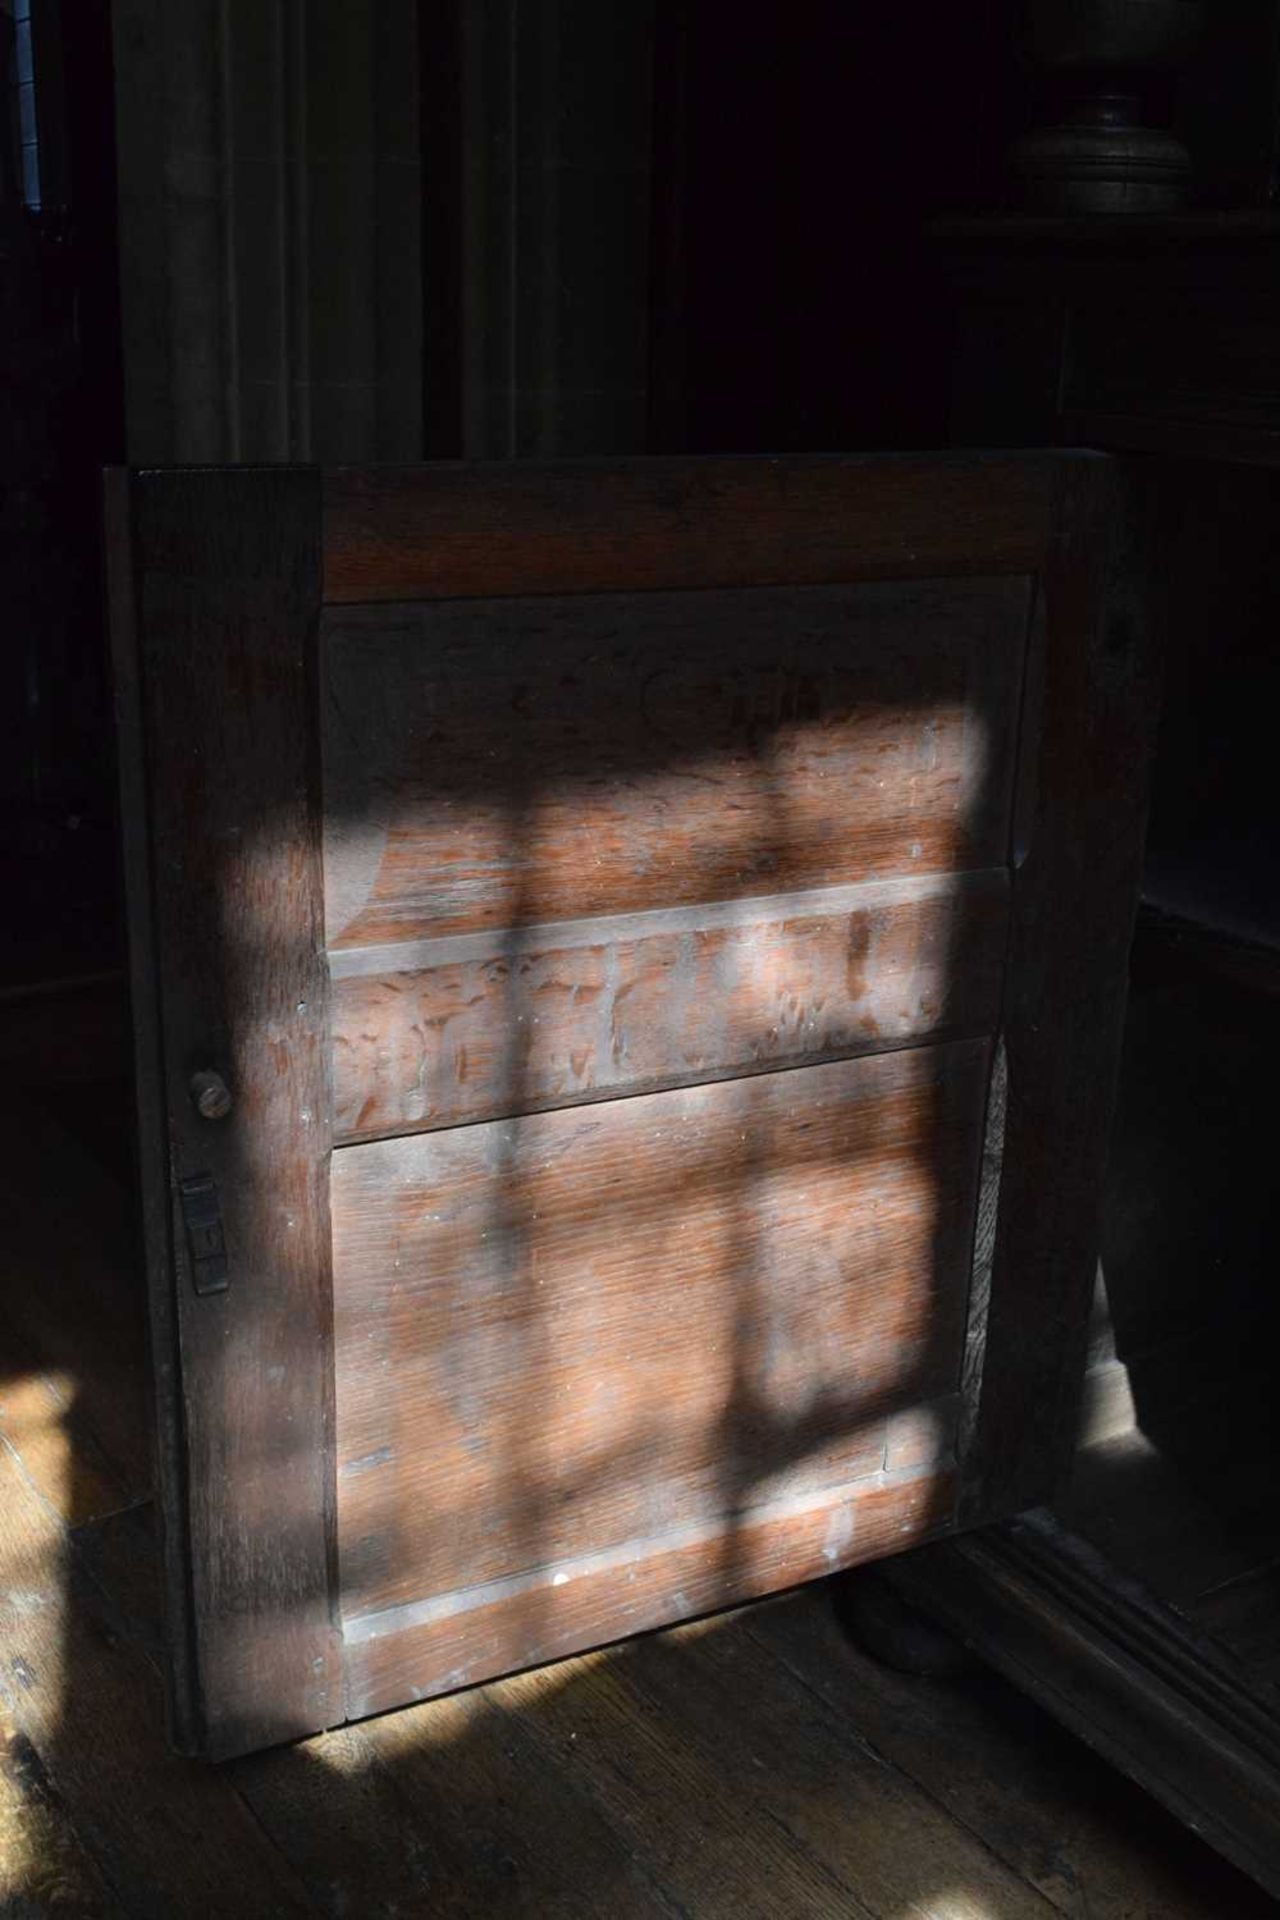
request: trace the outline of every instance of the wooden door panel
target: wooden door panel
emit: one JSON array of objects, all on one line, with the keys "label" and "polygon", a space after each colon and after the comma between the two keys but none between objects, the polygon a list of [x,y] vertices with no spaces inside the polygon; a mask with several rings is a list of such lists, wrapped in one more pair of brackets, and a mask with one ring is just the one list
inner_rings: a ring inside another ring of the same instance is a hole
[{"label": "wooden door panel", "polygon": [[324,625],[326,913],[330,948],[370,945],[854,883],[876,876],[985,868],[1005,861],[1014,728],[1025,642],[1030,583],[1020,577],[732,592],[608,594],[330,610]]},{"label": "wooden door panel", "polygon": [[583,460],[542,465],[521,461],[331,470],[323,478],[323,599],[326,605],[521,595],[836,582],[1032,572],[1041,565],[1052,538],[1061,456],[1053,451],[984,454],[793,455],[777,458]]},{"label": "wooden door panel", "polygon": [[956,1036],[994,1031],[1007,937],[1009,876],[1000,870],[873,882],[859,886],[372,948],[339,949],[330,956],[335,1138],[347,1141],[416,1131]]},{"label": "wooden door panel", "polygon": [[456,1592],[633,1539],[637,1554],[661,1551],[664,1534],[696,1527],[714,1538],[751,1510],[883,1469],[888,1416],[943,1399],[957,1387],[988,1060],[987,1043],[968,1041],[344,1149],[333,1161],[339,1532],[344,1617]]},{"label": "wooden door panel", "polygon": [[698,1526],[665,1535],[661,1553],[639,1554],[631,1541],[549,1568],[478,1586],[461,1595],[357,1617],[344,1627],[347,1711],[353,1718],[505,1673],[831,1574],[856,1562],[876,1559],[952,1529],[961,1475],[945,1467],[928,1471],[877,1474],[746,1513],[731,1529],[709,1535]]},{"label": "wooden door panel", "polygon": [[1153,698],[1132,486],[1112,463],[1083,455],[573,463],[350,472],[206,470],[114,478],[112,561],[174,1729],[186,1749],[220,1757],[797,1581],[1044,1498],[1051,1489],[1093,1270],[1095,1209],[1139,855]]}]

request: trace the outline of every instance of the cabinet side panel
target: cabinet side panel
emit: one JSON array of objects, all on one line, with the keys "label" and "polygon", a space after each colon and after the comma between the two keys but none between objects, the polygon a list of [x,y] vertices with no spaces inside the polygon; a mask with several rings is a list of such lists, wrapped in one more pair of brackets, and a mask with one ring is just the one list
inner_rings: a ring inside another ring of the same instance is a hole
[{"label": "cabinet side panel", "polygon": [[1054,538],[1042,577],[1043,621],[1035,623],[1014,824],[1012,921],[1002,1030],[1007,1073],[1004,1144],[980,1402],[966,1470],[965,1516],[976,1523],[1049,1498],[1067,1454],[1097,1253],[1100,1196],[1125,999],[1129,948],[1140,880],[1149,764],[1157,713],[1156,611],[1149,575],[1157,500],[1138,471],[1100,459],[1062,462]]}]

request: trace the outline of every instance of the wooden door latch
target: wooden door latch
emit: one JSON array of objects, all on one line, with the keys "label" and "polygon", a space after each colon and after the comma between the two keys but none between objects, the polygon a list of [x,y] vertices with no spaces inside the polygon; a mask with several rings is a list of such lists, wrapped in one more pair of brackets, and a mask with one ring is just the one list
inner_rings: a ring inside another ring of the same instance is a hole
[{"label": "wooden door latch", "polygon": [[179,1196],[191,1265],[193,1289],[200,1296],[226,1291],[230,1282],[217,1185],[210,1174],[202,1173],[185,1178],[179,1182]]}]

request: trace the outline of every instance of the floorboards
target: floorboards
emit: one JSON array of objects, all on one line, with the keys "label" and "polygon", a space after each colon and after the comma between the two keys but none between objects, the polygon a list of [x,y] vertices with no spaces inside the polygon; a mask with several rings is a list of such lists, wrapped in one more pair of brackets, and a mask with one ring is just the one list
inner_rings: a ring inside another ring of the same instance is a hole
[{"label": "floorboards", "polygon": [[0,1205],[22,1228],[6,1238],[0,1302],[0,1915],[9,1920],[44,1914],[430,1916],[850,1916],[852,1920],[1016,1920],[1032,1915],[1224,1920],[1272,1911],[1266,1899],[1035,1709],[980,1668],[946,1682],[903,1677],[874,1662],[844,1638],[823,1588],[594,1654],[214,1769],[175,1759],[164,1745],[142,1393],[143,1343],[139,1275],[119,1167],[50,1111],[9,1116],[0,1163]]}]

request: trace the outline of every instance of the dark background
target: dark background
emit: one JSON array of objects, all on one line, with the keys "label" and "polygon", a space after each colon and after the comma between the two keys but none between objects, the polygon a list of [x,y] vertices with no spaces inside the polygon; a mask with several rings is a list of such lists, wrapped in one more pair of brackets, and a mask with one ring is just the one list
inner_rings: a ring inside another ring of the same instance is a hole
[{"label": "dark background", "polygon": [[[1104,1255],[1106,1296],[1095,1366],[1126,1360],[1145,1428],[1173,1448],[1194,1387],[1198,1424],[1261,1420],[1275,1328],[1274,1088],[1279,1070],[1275,753],[1280,555],[1280,217],[1276,213],[1278,13],[1274,0],[1226,0],[1210,8],[1200,51],[1182,78],[1149,84],[1147,109],[1186,138],[1196,167],[1188,210],[1163,223],[1025,220],[1007,160],[1010,142],[1053,105],[1025,55],[1024,8],[1010,0],[912,8],[899,0],[529,5],[421,1],[410,74],[417,154],[393,153],[415,245],[390,238],[374,265],[418,318],[391,394],[411,395],[376,447],[401,458],[896,448],[1064,440],[1138,448],[1169,502],[1167,694]],[[151,188],[181,237],[185,210],[164,129],[182,120],[177,61],[142,0],[18,0],[0,19],[9,43],[0,239],[0,845],[8,910],[0,956],[0,1057],[10,1078],[60,1100],[69,1086],[124,1086],[130,1061],[99,518],[100,468],[130,458],[277,457],[241,407],[229,437],[150,439],[138,387],[136,311],[156,261],[135,209]],[[359,276],[337,163],[311,229],[308,334],[316,360]],[[336,29],[308,42],[310,109],[340,118],[354,67]],[[325,460],[370,458],[369,444],[336,413],[286,446]],[[270,46],[241,41],[236,94],[251,124]],[[245,241],[238,313],[248,355],[257,263]],[[267,135],[222,129],[228,168],[259,157]],[[331,385],[362,369],[329,350]],[[200,283],[176,280],[196,321]]]}]

